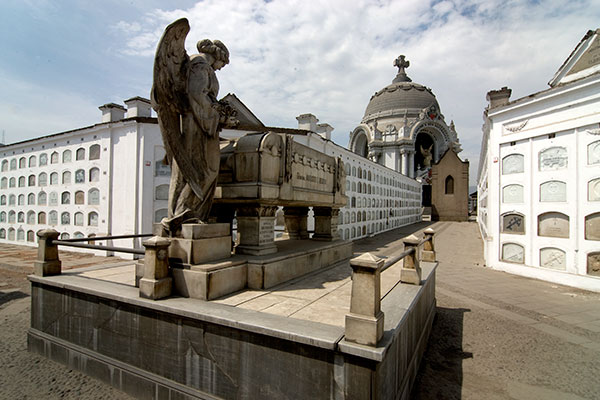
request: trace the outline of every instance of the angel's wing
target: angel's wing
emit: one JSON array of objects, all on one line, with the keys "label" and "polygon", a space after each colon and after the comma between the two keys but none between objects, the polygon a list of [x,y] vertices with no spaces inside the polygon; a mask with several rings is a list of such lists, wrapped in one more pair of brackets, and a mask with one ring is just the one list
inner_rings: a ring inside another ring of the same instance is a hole
[{"label": "angel's wing", "polygon": [[167,155],[170,160],[175,159],[181,171],[185,171],[188,183],[196,195],[203,201],[204,194],[200,185],[201,180],[198,171],[194,168],[182,141],[180,122],[180,115],[186,112],[189,107],[186,91],[187,71],[189,57],[185,50],[185,40],[190,28],[187,18],[182,18],[168,25],[158,45],[155,57],[153,83],[151,94],[152,106],[157,113],[161,132]]}]

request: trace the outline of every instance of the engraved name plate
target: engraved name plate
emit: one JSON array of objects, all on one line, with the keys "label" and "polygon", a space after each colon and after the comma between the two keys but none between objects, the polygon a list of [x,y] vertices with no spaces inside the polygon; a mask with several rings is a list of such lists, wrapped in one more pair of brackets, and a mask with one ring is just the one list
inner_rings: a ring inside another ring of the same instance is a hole
[{"label": "engraved name plate", "polygon": [[538,235],[541,236],[553,237],[562,238],[569,238],[569,217],[565,214],[554,212],[550,212],[540,215],[538,218]]},{"label": "engraved name plate", "polygon": [[503,203],[523,203],[523,185],[513,184],[512,185],[508,185],[503,188]]},{"label": "engraved name plate", "polygon": [[566,202],[566,183],[559,181],[551,181],[540,184],[540,202]]},{"label": "engraved name plate", "polygon": [[567,168],[568,162],[568,156],[566,148],[562,147],[553,147],[546,149],[539,152],[539,171],[552,170],[557,170]]}]

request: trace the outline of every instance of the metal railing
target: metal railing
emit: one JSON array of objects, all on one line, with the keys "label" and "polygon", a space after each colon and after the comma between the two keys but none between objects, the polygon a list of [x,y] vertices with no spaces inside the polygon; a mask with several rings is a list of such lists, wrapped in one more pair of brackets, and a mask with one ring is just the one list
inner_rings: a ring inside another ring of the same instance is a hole
[{"label": "metal railing", "polygon": [[61,245],[79,248],[112,251],[116,252],[141,255],[145,255],[145,250],[141,249],[129,248],[113,246],[97,245],[96,244],[82,243],[80,242],[86,242],[102,240],[107,240],[122,239],[135,238],[152,237],[154,234],[135,234],[131,235],[117,235],[113,236],[91,237],[64,239],[50,239],[49,244]]}]

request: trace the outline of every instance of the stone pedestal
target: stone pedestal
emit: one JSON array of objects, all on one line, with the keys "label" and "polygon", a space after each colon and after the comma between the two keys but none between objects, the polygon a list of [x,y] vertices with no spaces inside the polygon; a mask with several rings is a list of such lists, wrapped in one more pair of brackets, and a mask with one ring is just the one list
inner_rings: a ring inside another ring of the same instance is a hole
[{"label": "stone pedestal", "polygon": [[315,229],[313,239],[318,240],[331,241],[339,239],[338,228],[339,209],[327,207],[314,207]]},{"label": "stone pedestal", "polygon": [[139,293],[140,297],[156,300],[167,297],[172,293],[172,278],[168,276],[168,250],[170,243],[170,239],[162,237],[155,236],[142,243],[145,247],[144,268],[144,274],[139,283]]},{"label": "stone pedestal", "polygon": [[308,215],[308,207],[284,207],[284,216],[286,232],[288,239],[308,239],[307,221]]},{"label": "stone pedestal", "polygon": [[238,244],[235,249],[236,254],[263,255],[271,254],[277,252],[277,248],[274,243],[274,229],[275,215],[277,208],[276,206],[246,206],[238,208],[237,216]]},{"label": "stone pedestal", "polygon": [[424,231],[425,239],[426,240],[423,245],[423,248],[421,252],[421,261],[436,262],[436,257],[434,243],[434,239],[435,231],[431,228],[429,228]]},{"label": "stone pedestal", "polygon": [[231,257],[231,246],[230,225],[226,223],[219,223],[215,224],[183,224],[181,231],[183,238],[172,238],[171,245],[169,248],[169,257],[173,264],[183,264],[194,265],[227,258]]},{"label": "stone pedestal", "polygon": [[34,274],[38,276],[44,276],[57,275],[61,273],[61,262],[58,257],[58,249],[57,245],[52,243],[52,240],[57,240],[60,233],[52,229],[46,229],[38,232],[37,235],[39,237],[38,242],[38,252],[37,259],[34,263]]},{"label": "stone pedestal", "polygon": [[352,275],[352,289],[350,309],[350,313],[346,315],[345,326],[345,340],[347,341],[370,346],[376,346],[379,340],[383,335],[384,315],[381,309],[380,273],[385,261],[369,253],[366,253],[349,261],[353,270]]},{"label": "stone pedestal", "polygon": [[401,274],[400,281],[403,283],[408,283],[416,285],[421,285],[421,271],[418,254],[418,248],[420,241],[415,235],[411,235],[403,239],[403,241],[405,250],[414,250],[404,258],[403,266],[401,270]]}]

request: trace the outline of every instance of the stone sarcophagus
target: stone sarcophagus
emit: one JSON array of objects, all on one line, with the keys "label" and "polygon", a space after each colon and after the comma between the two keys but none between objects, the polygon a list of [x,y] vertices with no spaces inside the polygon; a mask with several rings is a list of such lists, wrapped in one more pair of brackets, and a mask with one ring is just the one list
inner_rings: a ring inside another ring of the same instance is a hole
[{"label": "stone sarcophagus", "polygon": [[224,223],[236,213],[238,228],[238,243],[235,253],[258,255],[269,254],[277,251],[274,242],[274,225],[275,215],[278,206],[283,206],[286,230],[290,239],[308,239],[307,224],[308,207],[313,207],[315,218],[315,230],[312,239],[329,241],[338,239],[337,228],[339,208],[346,205],[345,186],[345,175],[342,161],[293,141],[293,135],[286,135],[272,132],[248,134],[236,140],[221,144],[221,161],[218,185],[213,206],[213,214]]}]

